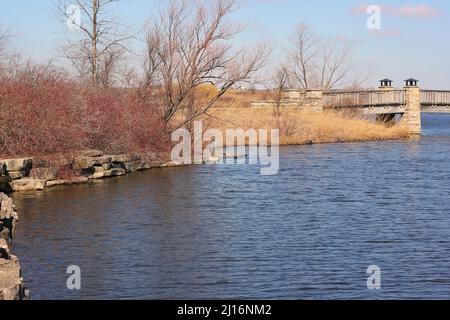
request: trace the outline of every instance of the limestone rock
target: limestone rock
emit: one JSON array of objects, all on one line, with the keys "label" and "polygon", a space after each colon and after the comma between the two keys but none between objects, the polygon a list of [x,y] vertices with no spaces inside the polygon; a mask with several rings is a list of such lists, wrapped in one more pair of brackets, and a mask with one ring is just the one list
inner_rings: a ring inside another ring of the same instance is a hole
[{"label": "limestone rock", "polygon": [[71,184],[69,180],[51,180],[46,182],[46,188],[50,188],[56,186]]},{"label": "limestone rock", "polygon": [[11,240],[11,231],[7,228],[3,228],[3,230],[0,230],[0,240],[6,241],[8,244]]},{"label": "limestone rock", "polygon": [[31,168],[34,161],[30,158],[22,158],[20,159],[12,159],[2,160],[4,166],[6,166],[6,170],[9,172],[20,171],[24,171],[28,172]]},{"label": "limestone rock", "polygon": [[12,202],[12,199],[2,194],[1,198],[0,199],[0,219],[10,219],[12,215],[14,218],[14,210]]},{"label": "limestone rock", "polygon": [[112,155],[111,158],[111,162],[118,163],[123,163],[133,161],[133,157],[128,155]]},{"label": "limestone rock", "polygon": [[94,173],[92,175],[88,176],[88,179],[92,180],[101,179],[105,177],[105,173],[103,172],[98,172]]},{"label": "limestone rock", "polygon": [[86,177],[76,177],[71,179],[65,180],[55,180],[47,181],[46,184],[46,188],[47,188],[64,185],[81,184],[87,183],[90,180]]},{"label": "limestone rock", "polygon": [[14,235],[15,224],[18,217],[11,199],[4,194],[0,192],[0,300],[29,300],[29,291],[25,289],[25,286],[21,275],[21,271],[18,259],[10,253],[10,249],[8,243],[10,243],[13,233]]},{"label": "limestone rock", "polygon": [[70,180],[71,185],[72,184],[82,184],[87,183],[89,179],[85,177],[77,177]]},{"label": "limestone rock", "polygon": [[50,167],[52,168],[33,168],[30,173],[30,177],[31,179],[42,180],[56,180],[56,179],[58,175],[58,169],[54,167]]},{"label": "limestone rock", "polygon": [[100,179],[105,177],[105,172],[106,172],[111,169],[104,169],[111,166],[109,165],[104,165],[101,167],[92,167],[93,171],[89,172],[88,177],[88,179]]},{"label": "limestone rock", "polygon": [[80,157],[75,157],[74,162],[74,168],[80,170],[85,170],[90,168],[94,166],[101,166],[108,163],[112,162],[111,157],[109,156],[94,157],[78,156]]},{"label": "limestone rock", "polygon": [[79,153],[80,156],[85,157],[100,157],[104,155],[105,154],[101,151],[97,150],[84,150]]},{"label": "limestone rock", "polygon": [[121,167],[113,167],[109,170],[105,170],[104,167],[92,167],[93,171],[92,170],[88,176],[88,179],[92,180],[104,178],[115,177],[126,175],[127,171]]},{"label": "limestone rock", "polygon": [[168,167],[166,168],[177,167],[182,166],[185,164],[181,162],[170,161],[172,162],[168,162],[162,165],[161,167]]},{"label": "limestone rock", "polygon": [[25,177],[26,177],[27,173],[26,171],[9,171],[8,174],[9,177],[13,180],[21,179]]},{"label": "limestone rock", "polygon": [[102,169],[105,170],[110,170],[112,168],[112,164],[111,163],[107,163],[107,164],[102,165]]},{"label": "limestone rock", "polygon": [[12,301],[17,300],[29,300],[29,291],[25,289],[24,281],[21,275],[21,269],[17,258],[11,256],[9,260],[4,259],[0,259],[0,300]]},{"label": "limestone rock", "polygon": [[81,156],[79,157],[75,157],[73,163],[73,167],[78,170],[82,170],[87,169],[93,166],[92,158],[91,157],[87,157]]},{"label": "limestone rock", "polygon": [[46,180],[34,179],[28,178],[24,178],[26,179],[15,180],[10,183],[11,187],[14,191],[31,191],[42,190],[45,188],[46,184]]},{"label": "limestone rock", "polygon": [[92,174],[88,176],[88,179],[94,180],[103,178],[110,177],[122,176],[126,174],[126,170],[122,168],[113,168],[109,170],[105,170],[101,167],[95,167],[94,166],[95,170]]}]

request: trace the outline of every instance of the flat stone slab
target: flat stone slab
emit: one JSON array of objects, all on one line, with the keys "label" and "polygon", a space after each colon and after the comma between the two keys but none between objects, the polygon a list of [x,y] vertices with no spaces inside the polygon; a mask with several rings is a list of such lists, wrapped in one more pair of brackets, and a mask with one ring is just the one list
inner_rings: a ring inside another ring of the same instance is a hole
[{"label": "flat stone slab", "polygon": [[17,159],[9,159],[1,160],[1,162],[8,172],[9,171],[26,171],[32,168],[32,162],[33,164],[32,158],[19,158]]},{"label": "flat stone slab", "polygon": [[101,166],[108,163],[113,162],[111,156],[89,157],[84,156],[74,157],[74,168],[85,170],[83,169],[88,169],[94,166]]},{"label": "flat stone slab", "polygon": [[89,181],[89,179],[85,177],[78,177],[68,180],[57,180],[47,181],[46,184],[46,188],[50,188],[52,187],[64,185],[81,184],[85,183]]},{"label": "flat stone slab", "polygon": [[122,176],[126,174],[128,172],[124,169],[120,168],[114,168],[109,170],[105,170],[101,167],[96,167],[94,173],[87,178],[93,180],[98,179],[112,177]]},{"label": "flat stone slab", "polygon": [[15,191],[33,191],[42,190],[45,188],[46,184],[46,180],[40,180],[28,178],[24,178],[26,179],[22,179],[11,181],[10,185],[14,192]]},{"label": "flat stone slab", "polygon": [[8,171],[8,176],[13,180],[21,179],[25,177],[27,173],[25,172],[27,171]]}]

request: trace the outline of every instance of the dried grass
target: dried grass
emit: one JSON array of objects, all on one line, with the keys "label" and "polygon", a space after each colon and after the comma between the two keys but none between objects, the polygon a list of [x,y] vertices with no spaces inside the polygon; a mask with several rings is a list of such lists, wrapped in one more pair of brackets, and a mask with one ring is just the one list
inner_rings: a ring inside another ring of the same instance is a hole
[{"label": "dried grass", "polygon": [[239,108],[229,107],[227,108],[214,108],[209,112],[210,117],[204,119],[205,126],[209,128],[216,128],[224,131],[229,128],[232,129],[280,129],[280,143],[283,145],[297,145],[327,143],[384,140],[398,139],[408,137],[408,132],[407,128],[401,125],[390,127],[377,123],[368,120],[356,115],[351,115],[333,112],[302,112],[298,110],[290,109],[285,109],[281,110],[281,114],[278,118],[271,108]]}]

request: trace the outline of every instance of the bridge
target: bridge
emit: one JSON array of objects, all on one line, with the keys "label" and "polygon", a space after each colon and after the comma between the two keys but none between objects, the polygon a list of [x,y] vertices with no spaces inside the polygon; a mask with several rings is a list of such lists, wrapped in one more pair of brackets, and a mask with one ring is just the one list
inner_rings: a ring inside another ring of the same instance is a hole
[{"label": "bridge", "polygon": [[[401,121],[407,124],[412,134],[421,134],[421,113],[450,113],[450,91],[434,90],[421,90],[417,84],[419,80],[413,79],[405,80],[405,87],[402,89],[394,89],[392,86],[392,80],[387,79],[383,79],[378,90],[367,90],[355,91],[333,90],[329,91],[315,90],[297,91],[299,90],[286,90],[281,106],[299,107],[302,109],[317,111],[330,110],[352,110],[367,115],[376,115],[376,120],[386,123],[394,123],[396,119],[396,114],[400,116]],[[275,102],[263,101],[251,103],[255,107],[267,106]]]}]

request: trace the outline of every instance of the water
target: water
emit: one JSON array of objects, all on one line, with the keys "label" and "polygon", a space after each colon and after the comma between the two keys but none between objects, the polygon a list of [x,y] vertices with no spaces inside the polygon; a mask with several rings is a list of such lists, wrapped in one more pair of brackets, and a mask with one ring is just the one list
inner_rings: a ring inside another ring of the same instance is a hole
[{"label": "water", "polygon": [[[450,298],[450,115],[425,115],[424,120],[424,136],[420,139],[404,141],[324,145],[281,148],[281,173],[272,177],[262,177],[257,166],[201,166],[147,171],[121,178],[99,181],[91,185],[63,187],[38,193],[16,193],[13,198],[22,215],[13,250],[21,259],[24,276],[34,299],[202,299],[206,298],[369,299],[423,298],[438,299]],[[66,286],[66,267],[77,264],[82,269],[82,291],[69,291]],[[368,265],[378,265],[382,271],[382,289],[378,291],[367,290]]]}]

